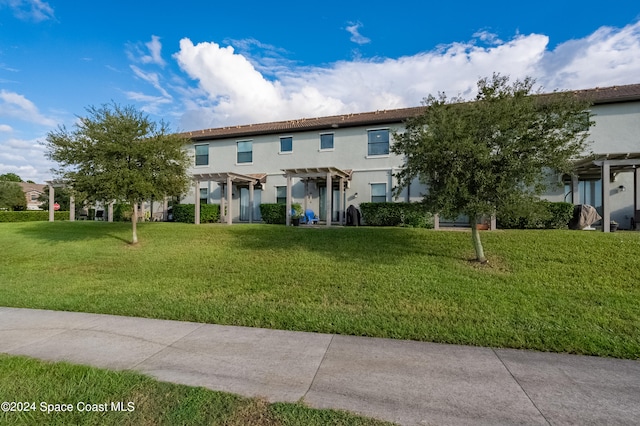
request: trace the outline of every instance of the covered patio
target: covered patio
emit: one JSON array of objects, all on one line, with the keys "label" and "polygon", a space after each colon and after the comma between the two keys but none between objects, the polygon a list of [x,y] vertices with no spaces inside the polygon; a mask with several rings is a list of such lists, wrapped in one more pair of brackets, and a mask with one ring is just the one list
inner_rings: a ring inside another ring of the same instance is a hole
[{"label": "covered patio", "polygon": [[[574,204],[581,204],[580,196],[578,188],[579,179],[601,179],[602,183],[601,187],[602,195],[602,232],[610,232],[611,228],[610,224],[611,220],[611,202],[610,198],[612,178],[621,173],[634,173],[633,182],[634,217],[637,224],[640,219],[640,152],[633,153],[601,154],[575,162],[576,168],[574,173],[571,177],[571,190]],[[622,185],[619,190],[627,190]]]},{"label": "covered patio", "polygon": [[[314,167],[310,168],[302,168],[282,169],[286,178],[286,224],[288,227],[291,223],[292,197],[292,190],[293,178],[299,178],[305,183],[305,194],[302,209],[307,210],[308,184],[309,180],[322,180],[326,181],[326,199],[324,208],[326,217],[326,226],[331,227],[333,207],[331,195],[334,181],[338,181],[338,190],[339,194],[337,207],[339,214],[338,220],[339,224],[343,224],[345,207],[343,202],[347,183],[351,180],[352,171],[348,170],[342,170],[336,167]],[[320,210],[324,207],[320,205]]]},{"label": "covered patio", "polygon": [[194,224],[200,224],[200,198],[199,194],[200,188],[200,182],[215,182],[219,184],[221,188],[220,207],[220,214],[221,222],[231,225],[233,217],[232,203],[233,195],[233,186],[247,185],[249,189],[249,223],[253,223],[254,197],[254,190],[256,186],[266,183],[266,174],[243,174],[232,172],[222,172],[218,173],[208,173],[194,174],[193,177],[195,189],[195,215]]}]

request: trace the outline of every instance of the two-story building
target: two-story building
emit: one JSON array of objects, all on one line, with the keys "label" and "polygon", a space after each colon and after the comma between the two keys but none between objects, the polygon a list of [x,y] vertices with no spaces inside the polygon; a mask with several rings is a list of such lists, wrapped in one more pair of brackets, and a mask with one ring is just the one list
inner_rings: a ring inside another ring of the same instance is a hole
[{"label": "two-story building", "polygon": [[[360,202],[403,201],[418,201],[426,188],[416,181],[396,199],[391,194],[397,183],[394,175],[403,165],[403,158],[391,152],[394,132],[403,130],[403,121],[422,112],[424,107],[408,108],[217,128],[185,133],[193,141],[188,147],[195,160],[191,172],[196,182],[185,202],[220,203],[227,223],[260,221],[259,204],[264,203],[300,203],[304,209],[312,209],[325,223],[344,223],[344,210],[350,205],[358,206]],[[607,222],[611,218],[628,228],[640,204],[638,192],[640,178],[636,167],[640,165],[640,84],[583,90],[594,102],[592,109],[596,126],[590,129],[590,150],[598,157],[580,162],[576,177],[564,177],[565,185],[544,195],[550,200],[589,204],[596,206]],[[602,180],[603,173],[607,173],[609,178]]]}]

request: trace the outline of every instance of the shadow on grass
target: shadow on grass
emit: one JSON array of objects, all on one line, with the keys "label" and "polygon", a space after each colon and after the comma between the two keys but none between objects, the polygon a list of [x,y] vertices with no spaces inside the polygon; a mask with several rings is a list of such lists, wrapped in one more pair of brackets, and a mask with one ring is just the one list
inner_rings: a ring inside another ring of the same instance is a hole
[{"label": "shadow on grass", "polygon": [[445,258],[457,261],[461,260],[466,261],[468,249],[471,243],[466,234],[452,235],[425,229],[391,228],[381,227],[335,227],[331,228],[287,227],[275,225],[234,227],[230,232],[239,237],[235,242],[240,248],[259,252],[262,251],[271,253],[281,251],[285,254],[299,249],[301,253],[313,253],[327,257],[339,262],[352,261],[357,262],[391,264],[396,263],[398,258],[423,256]]},{"label": "shadow on grass", "polygon": [[[14,231],[23,237],[36,240],[40,240],[43,243],[55,243],[72,242],[113,238],[128,244],[131,241],[124,237],[126,231],[131,232],[131,225],[124,223],[115,223],[92,221],[60,221],[58,222],[33,222],[16,224]],[[121,232],[113,232],[117,230]]]}]

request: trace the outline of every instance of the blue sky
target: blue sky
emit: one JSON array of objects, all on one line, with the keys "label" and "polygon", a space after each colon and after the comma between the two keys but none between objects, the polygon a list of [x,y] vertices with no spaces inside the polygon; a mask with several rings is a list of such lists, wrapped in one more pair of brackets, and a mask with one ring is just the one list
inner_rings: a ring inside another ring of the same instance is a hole
[{"label": "blue sky", "polygon": [[434,4],[423,1],[385,2],[312,1],[248,2],[172,2],[160,0],[82,2],[45,0],[0,0],[0,174],[10,172],[38,182],[51,178],[50,169],[55,166],[45,159],[43,147],[37,143],[60,124],[71,127],[87,106],[111,102],[138,107],[155,120],[165,120],[178,131],[297,118],[415,106],[428,94],[440,91],[472,98],[477,79],[498,72],[517,78],[532,75],[545,90],[585,88],[640,83],[640,5],[637,0],[612,2],[558,1],[518,2],[496,0],[492,2],[462,1]]}]

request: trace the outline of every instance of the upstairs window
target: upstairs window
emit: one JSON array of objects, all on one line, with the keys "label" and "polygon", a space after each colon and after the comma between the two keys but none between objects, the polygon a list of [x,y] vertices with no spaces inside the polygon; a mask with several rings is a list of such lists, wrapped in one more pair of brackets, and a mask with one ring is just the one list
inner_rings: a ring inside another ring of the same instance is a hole
[{"label": "upstairs window", "polygon": [[321,134],[320,137],[320,150],[330,150],[334,148],[334,136],[333,132],[328,134]]},{"label": "upstairs window", "polygon": [[281,153],[285,153],[292,152],[292,146],[293,138],[291,137],[281,137],[280,140],[280,151]]},{"label": "upstairs window", "polygon": [[209,164],[209,147],[208,143],[203,145],[195,145],[195,166],[205,166]]},{"label": "upstairs window", "polygon": [[389,129],[381,129],[379,130],[372,130],[368,131],[368,156],[385,155],[389,154]]},{"label": "upstairs window", "polygon": [[237,163],[241,164],[242,163],[252,163],[252,141],[237,141]]}]

